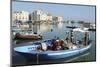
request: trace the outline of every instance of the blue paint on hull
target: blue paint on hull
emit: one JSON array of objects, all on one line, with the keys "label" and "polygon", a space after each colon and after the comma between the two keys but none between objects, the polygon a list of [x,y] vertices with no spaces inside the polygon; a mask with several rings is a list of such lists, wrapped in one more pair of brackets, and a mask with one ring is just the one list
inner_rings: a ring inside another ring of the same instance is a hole
[{"label": "blue paint on hull", "polygon": [[34,51],[38,45],[34,45],[26,46],[18,47],[14,48],[15,51],[24,56],[28,59],[36,59],[38,54],[38,59],[58,59],[68,57],[82,53],[86,51],[90,48],[92,44],[89,44],[88,46],[81,48],[72,49],[66,50],[50,51],[40,52],[30,51],[28,51],[33,49]]}]

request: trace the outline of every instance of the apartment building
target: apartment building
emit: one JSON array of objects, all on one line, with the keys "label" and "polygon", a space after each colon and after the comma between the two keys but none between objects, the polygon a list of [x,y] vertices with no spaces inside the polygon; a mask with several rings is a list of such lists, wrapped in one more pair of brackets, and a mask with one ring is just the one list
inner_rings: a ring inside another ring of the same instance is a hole
[{"label": "apartment building", "polygon": [[12,22],[18,22],[16,21],[25,22],[29,20],[29,13],[26,11],[16,11],[12,13]]}]

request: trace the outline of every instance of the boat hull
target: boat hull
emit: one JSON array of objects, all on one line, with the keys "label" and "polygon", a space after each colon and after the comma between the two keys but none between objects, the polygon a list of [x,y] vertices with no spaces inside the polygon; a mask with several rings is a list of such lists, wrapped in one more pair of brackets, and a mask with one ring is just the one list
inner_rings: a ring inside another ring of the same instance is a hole
[{"label": "boat hull", "polygon": [[[91,44],[87,46],[86,47],[74,49],[66,50],[52,51],[38,52],[28,52],[26,49],[30,48],[34,45],[29,46],[25,46],[24,49],[20,49],[23,50],[22,52],[19,50],[18,50],[17,50],[17,48],[13,49],[18,53],[24,56],[26,59],[30,60],[37,59],[46,60],[50,59],[48,60],[54,59],[58,59],[68,57],[82,53],[88,50],[91,46]],[[25,49],[26,51],[27,52],[23,52]],[[18,48],[18,49],[19,49],[20,47]]]},{"label": "boat hull", "polygon": [[74,26],[66,26],[66,28],[69,28],[74,29],[78,27]]},{"label": "boat hull", "polygon": [[28,40],[41,40],[42,38],[42,36],[40,35],[28,35],[16,34],[15,37],[15,39],[19,39]]}]

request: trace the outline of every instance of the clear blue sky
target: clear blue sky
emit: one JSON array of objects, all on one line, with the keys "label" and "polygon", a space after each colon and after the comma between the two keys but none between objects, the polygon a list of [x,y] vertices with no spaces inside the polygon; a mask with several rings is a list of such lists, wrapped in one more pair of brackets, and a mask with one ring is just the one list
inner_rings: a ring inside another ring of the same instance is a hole
[{"label": "clear blue sky", "polygon": [[40,3],[28,2],[18,2],[14,1],[12,4],[12,11],[23,11],[21,10],[26,11],[27,11],[31,13],[32,12],[35,10],[40,9],[51,13],[52,15],[57,16],[63,16],[64,20],[66,19],[67,21],[68,19],[75,20],[82,20],[90,22],[95,22],[95,7],[91,6],[84,6],[70,5],[55,4]]}]

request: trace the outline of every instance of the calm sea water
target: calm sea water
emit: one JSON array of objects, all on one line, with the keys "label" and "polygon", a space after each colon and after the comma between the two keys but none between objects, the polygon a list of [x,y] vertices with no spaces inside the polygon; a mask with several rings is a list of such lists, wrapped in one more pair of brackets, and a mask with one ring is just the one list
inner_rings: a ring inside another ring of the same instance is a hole
[{"label": "calm sea water", "polygon": [[[67,26],[71,26],[72,24],[65,23],[51,24],[45,23],[41,23],[43,24],[38,24],[34,25],[33,29],[35,33],[36,32],[43,35],[43,39],[45,40],[46,39],[58,38],[57,37],[61,39],[63,39],[68,36],[67,32],[71,30],[65,27]],[[76,62],[82,62],[95,61],[96,59],[96,50],[95,37],[95,35],[96,37],[95,32],[89,32],[89,39],[92,40],[92,47],[90,48],[91,49],[79,55],[76,55],[69,58],[65,58],[56,60],[52,60],[38,61],[38,64],[42,64],[55,63],[61,63]],[[26,59],[22,56],[18,54],[13,51],[13,59],[12,57],[13,61],[13,64],[16,65],[22,65],[33,64],[37,64],[37,61],[31,61],[33,62],[26,61]],[[82,33],[78,33],[76,32],[74,33],[76,40],[81,40],[84,36],[84,34]],[[20,41],[20,45],[16,44],[15,43],[13,47],[19,46],[28,45],[26,41]],[[83,25],[75,23],[72,25],[80,27]],[[22,44],[23,43],[25,44]]]}]

